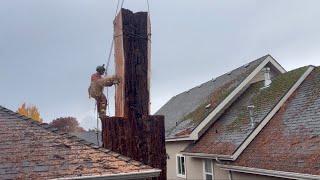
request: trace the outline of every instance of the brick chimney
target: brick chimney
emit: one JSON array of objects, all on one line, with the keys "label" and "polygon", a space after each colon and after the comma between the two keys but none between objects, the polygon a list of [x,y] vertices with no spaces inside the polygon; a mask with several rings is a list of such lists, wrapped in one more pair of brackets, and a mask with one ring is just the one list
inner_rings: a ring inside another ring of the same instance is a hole
[{"label": "brick chimney", "polygon": [[120,79],[120,84],[116,87],[115,104],[116,117],[109,117],[101,119],[102,123],[103,137],[103,145],[104,147],[156,168],[162,169],[162,173],[158,179],[166,179],[166,160],[165,139],[164,116],[150,116],[150,95],[149,91],[150,87],[150,64],[151,56],[150,51],[151,47],[150,44],[151,32],[149,16],[147,12],[140,12],[134,13],[129,10],[121,9],[114,21],[115,62],[116,70],[116,74]]}]

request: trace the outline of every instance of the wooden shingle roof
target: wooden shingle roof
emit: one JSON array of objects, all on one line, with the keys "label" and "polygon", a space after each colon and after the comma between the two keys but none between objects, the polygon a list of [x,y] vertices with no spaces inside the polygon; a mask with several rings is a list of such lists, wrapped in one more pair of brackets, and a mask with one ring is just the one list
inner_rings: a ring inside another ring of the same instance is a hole
[{"label": "wooden shingle roof", "polygon": [[160,170],[149,167],[131,159],[106,149],[98,147],[75,136],[60,132],[46,124],[41,124],[0,106],[0,179],[38,179],[73,178],[86,177],[127,177],[133,178],[159,176]]}]

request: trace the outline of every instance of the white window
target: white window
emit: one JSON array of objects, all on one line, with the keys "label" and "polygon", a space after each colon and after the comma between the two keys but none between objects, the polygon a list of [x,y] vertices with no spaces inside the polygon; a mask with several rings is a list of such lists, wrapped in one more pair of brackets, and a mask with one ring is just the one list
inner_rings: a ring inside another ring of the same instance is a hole
[{"label": "white window", "polygon": [[212,160],[208,159],[204,159],[203,162],[203,179],[206,180],[213,180],[214,178],[213,169],[213,165]]},{"label": "white window", "polygon": [[179,177],[186,178],[185,163],[185,156],[178,154],[177,154],[176,158],[177,164],[176,162],[177,176]]}]

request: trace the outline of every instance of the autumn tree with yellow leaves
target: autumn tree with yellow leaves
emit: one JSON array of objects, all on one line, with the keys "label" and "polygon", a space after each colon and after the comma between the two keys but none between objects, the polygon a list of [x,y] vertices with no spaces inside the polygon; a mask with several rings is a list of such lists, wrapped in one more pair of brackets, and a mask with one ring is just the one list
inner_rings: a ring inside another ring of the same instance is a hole
[{"label": "autumn tree with yellow leaves", "polygon": [[18,113],[25,116],[30,118],[36,121],[41,122],[42,122],[42,120],[40,116],[40,113],[37,107],[33,105],[31,105],[27,106],[26,103],[24,103],[18,108],[17,113]]}]

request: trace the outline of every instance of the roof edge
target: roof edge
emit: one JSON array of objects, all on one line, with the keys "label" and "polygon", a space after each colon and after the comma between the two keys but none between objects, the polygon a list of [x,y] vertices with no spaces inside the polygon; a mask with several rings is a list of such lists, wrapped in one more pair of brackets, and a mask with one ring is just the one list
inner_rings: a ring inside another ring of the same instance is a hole
[{"label": "roof edge", "polygon": [[228,161],[232,160],[232,156],[226,155],[213,154],[201,153],[196,153],[182,152],[182,154],[188,156],[198,158],[214,159],[219,160],[230,160]]},{"label": "roof edge", "polygon": [[221,113],[231,101],[235,99],[238,94],[245,89],[250,82],[262,69],[269,62],[282,73],[285,73],[286,71],[272,56],[268,55],[267,55],[265,59],[242,81],[227,97],[206,117],[192,132],[189,137],[192,139],[198,140],[198,139],[206,130],[211,124],[215,122]]},{"label": "roof edge", "polygon": [[64,180],[79,179],[83,180],[98,179],[108,180],[121,179],[143,179],[147,178],[158,177],[160,174],[161,170],[159,169],[156,169],[152,170],[142,171],[138,172],[128,173],[110,174],[102,175],[84,176],[78,177],[73,177],[57,178],[53,180]]},{"label": "roof edge", "polygon": [[309,67],[301,76],[296,82],[290,89],[281,99],[277,104],[268,114],[255,129],[243,143],[238,148],[233,154],[232,157],[233,160],[236,160],[245,149],[253,140],[260,132],[264,127],[272,118],[295,91],[302,83],[308,76],[312,71],[313,71],[314,67],[310,66]]},{"label": "roof edge", "polygon": [[269,54],[267,56],[271,58],[272,58],[273,62],[274,60],[273,65],[277,66],[277,68],[281,73],[285,73],[288,72],[284,69],[286,68],[282,68],[284,67],[279,63],[278,62],[274,57]]},{"label": "roof edge", "polygon": [[241,166],[236,166],[220,164],[217,164],[217,166],[224,170],[228,170],[236,172],[240,172],[245,173],[262,175],[269,176],[284,178],[295,179],[320,179],[320,176],[318,175],[305,174],[292,172],[280,171],[263,169],[257,168],[253,168]]}]

